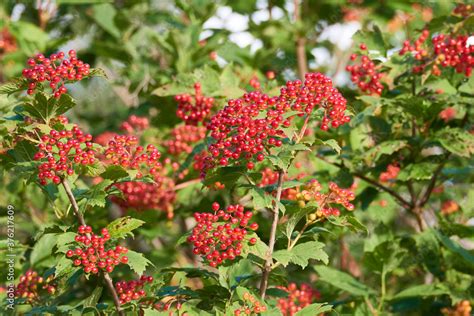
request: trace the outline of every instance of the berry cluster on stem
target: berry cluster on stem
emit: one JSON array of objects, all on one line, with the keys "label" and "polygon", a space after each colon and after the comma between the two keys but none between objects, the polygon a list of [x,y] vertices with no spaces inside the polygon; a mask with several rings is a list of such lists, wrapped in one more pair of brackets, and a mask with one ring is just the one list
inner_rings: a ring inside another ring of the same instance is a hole
[{"label": "berry cluster on stem", "polygon": [[121,263],[125,264],[128,263],[128,257],[124,255],[128,252],[128,249],[119,245],[110,248],[106,248],[106,242],[110,240],[110,236],[108,231],[105,227],[101,231],[101,235],[96,235],[92,233],[92,228],[89,226],[80,225],[78,229],[78,235],[76,235],[75,240],[78,244],[77,248],[66,251],[66,257],[72,260],[75,266],[82,266],[86,274],[91,273],[96,274],[101,270],[109,273],[113,271],[115,267]]},{"label": "berry cluster on stem", "polygon": [[138,300],[146,296],[146,292],[144,288],[146,284],[150,284],[153,282],[153,278],[154,277],[150,276],[142,275],[139,280],[125,281],[119,281],[115,283],[115,288],[119,296],[121,305],[132,301],[133,300]]},{"label": "berry cluster on stem", "polygon": [[71,50],[67,53],[69,58],[65,58],[65,52],[50,55],[48,59],[42,54],[37,54],[35,57],[28,59],[27,63],[28,67],[24,69],[22,73],[25,78],[28,79],[28,88],[27,93],[31,95],[39,85],[46,81],[49,81],[49,87],[53,90],[54,97],[58,98],[68,91],[64,84],[71,82],[79,81],[89,74],[90,65],[78,59],[74,50]]},{"label": "berry cluster on stem", "polygon": [[231,261],[241,254],[242,249],[245,243],[252,245],[258,242],[256,238],[248,238],[250,231],[258,229],[258,223],[250,223],[253,213],[250,211],[245,211],[243,206],[239,205],[229,205],[225,210],[221,209],[219,204],[216,201],[212,206],[214,213],[195,213],[194,217],[197,223],[187,241],[193,245],[193,250],[194,254],[202,256],[211,267],[216,267],[227,260]]},{"label": "berry cluster on stem", "polygon": [[30,304],[39,303],[42,296],[47,295],[53,295],[56,291],[56,285],[53,281],[54,277],[55,276],[51,275],[45,279],[41,276],[35,271],[30,269],[20,276],[18,284],[15,289],[15,298],[23,298]]},{"label": "berry cluster on stem", "polygon": [[254,296],[248,292],[247,292],[243,294],[241,306],[234,311],[234,315],[236,316],[251,315],[259,315],[267,310],[267,307],[262,303]]},{"label": "berry cluster on stem", "polygon": [[[381,82],[382,74],[379,70],[375,63],[366,55],[359,55],[354,53],[350,56],[350,60],[355,63],[354,64],[346,66],[346,70],[350,73],[351,77],[351,81],[355,84],[365,93],[370,94],[381,95],[384,88],[383,84]],[[363,44],[361,44],[360,48],[364,51],[367,47]]]},{"label": "berry cluster on stem", "polygon": [[74,165],[89,165],[94,164],[96,160],[95,156],[95,152],[93,148],[92,137],[90,134],[86,134],[75,125],[71,130],[57,130],[53,129],[48,135],[43,135],[38,146],[39,151],[34,156],[34,160],[39,161],[47,160],[47,162],[41,163],[38,167],[38,177],[41,185],[46,185],[49,180],[56,184],[61,183],[61,177],[69,176],[74,174]]},{"label": "berry cluster on stem", "polygon": [[206,97],[202,95],[201,84],[196,82],[194,85],[195,94],[192,96],[188,94],[184,94],[176,95],[175,98],[178,104],[178,108],[175,114],[184,121],[188,125],[198,125],[199,122],[203,122],[209,117],[211,110],[214,105],[215,100],[211,97]]},{"label": "berry cluster on stem", "polygon": [[278,299],[277,306],[280,310],[284,316],[293,316],[299,311],[311,304],[316,300],[320,298],[320,292],[312,288],[309,284],[301,284],[298,288],[298,285],[294,283],[290,283],[287,287],[281,286],[276,287],[287,292],[288,292],[288,297]]}]

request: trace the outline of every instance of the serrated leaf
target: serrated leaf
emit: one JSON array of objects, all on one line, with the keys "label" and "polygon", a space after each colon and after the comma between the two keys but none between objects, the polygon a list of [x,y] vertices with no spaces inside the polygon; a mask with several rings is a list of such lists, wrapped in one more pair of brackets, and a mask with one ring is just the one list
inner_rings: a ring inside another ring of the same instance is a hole
[{"label": "serrated leaf", "polygon": [[261,188],[254,188],[249,191],[249,192],[252,197],[253,206],[255,210],[258,210],[266,208],[272,208],[272,204],[273,198]]},{"label": "serrated leaf", "polygon": [[110,165],[109,167],[108,165],[104,172],[99,175],[104,179],[117,180],[122,178],[126,178],[129,175],[126,169],[121,166],[117,165]]},{"label": "serrated leaf", "polygon": [[365,159],[368,163],[370,165],[371,163],[375,163],[382,155],[390,155],[394,153],[407,146],[407,141],[397,140],[392,140],[390,141],[386,141],[375,146],[367,151],[365,155]]},{"label": "serrated leaf", "polygon": [[297,244],[293,249],[289,250],[279,250],[274,252],[273,257],[284,266],[286,266],[290,263],[296,264],[300,266],[304,269],[308,265],[308,261],[312,259],[321,261],[326,264],[328,263],[329,259],[327,254],[321,249],[325,246],[323,243],[315,241],[305,242],[306,243]]},{"label": "serrated leaf", "polygon": [[315,141],[315,144],[318,144],[322,146],[326,146],[329,147],[335,151],[339,156],[341,152],[341,148],[336,140],[333,139],[325,140],[326,141],[320,140],[319,139]]},{"label": "serrated leaf", "polygon": [[319,280],[330,284],[338,288],[343,290],[356,296],[362,296],[366,297],[375,292],[362,283],[358,281],[350,275],[346,273],[327,266],[316,266],[315,269],[319,276]]},{"label": "serrated leaf", "polygon": [[128,259],[129,259],[127,264],[136,274],[141,275],[145,272],[147,266],[149,265],[153,265],[149,260],[145,258],[143,254],[133,251],[129,250],[127,253]]},{"label": "serrated leaf", "polygon": [[124,238],[129,235],[133,235],[131,232],[135,229],[141,226],[145,223],[144,221],[127,216],[127,217],[118,218],[111,223],[106,227],[108,230],[111,238]]},{"label": "serrated leaf", "polygon": [[474,152],[474,136],[467,131],[457,128],[448,128],[443,129],[436,133],[435,139],[440,142],[443,147],[450,152],[454,154],[458,155],[462,157],[470,157]]},{"label": "serrated leaf", "polygon": [[22,78],[18,78],[8,82],[1,85],[0,86],[0,95],[4,94],[9,95],[19,91],[26,90],[27,88],[28,81],[26,79]]}]

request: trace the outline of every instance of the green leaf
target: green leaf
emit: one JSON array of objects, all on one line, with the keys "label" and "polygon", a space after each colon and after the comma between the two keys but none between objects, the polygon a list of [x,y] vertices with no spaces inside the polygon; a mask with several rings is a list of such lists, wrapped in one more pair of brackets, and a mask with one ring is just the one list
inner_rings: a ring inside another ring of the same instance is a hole
[{"label": "green leaf", "polygon": [[30,255],[30,262],[31,266],[37,265],[51,256],[53,248],[56,244],[56,234],[45,234],[37,241]]},{"label": "green leaf", "polygon": [[355,216],[349,215],[346,215],[342,216],[332,216],[328,217],[328,221],[337,226],[346,227],[350,229],[355,232],[364,232],[368,233],[368,230],[366,226],[361,223],[360,222]]},{"label": "green leaf", "polygon": [[315,142],[315,144],[320,144],[318,145],[329,147],[335,151],[339,156],[341,152],[341,148],[338,143],[335,139],[331,139],[324,141],[317,139]]},{"label": "green leaf", "polygon": [[474,77],[470,75],[469,79],[458,88],[458,91],[464,93],[472,95],[474,95]]},{"label": "green leaf", "polygon": [[0,86],[0,95],[7,94],[5,95],[10,95],[14,93],[19,91],[26,90],[28,86],[28,82],[26,79],[22,78],[18,78],[8,82],[1,85]]},{"label": "green leaf", "polygon": [[352,294],[356,296],[361,296],[366,297],[370,295],[375,293],[374,291],[362,283],[358,281],[350,275],[346,273],[327,266],[315,266],[315,269],[319,276],[319,280],[330,284],[340,289]]},{"label": "green leaf", "polygon": [[108,193],[107,191],[109,187],[113,182],[110,180],[103,180],[103,181],[93,186],[89,189],[85,191],[79,193],[75,190],[74,192],[77,199],[77,201],[85,200],[86,205],[93,206],[106,207],[106,200]]},{"label": "green leaf", "polygon": [[321,261],[326,264],[328,264],[329,258],[325,251],[323,250],[324,244],[320,242],[313,241],[298,244],[291,250],[279,250],[274,252],[273,257],[284,266],[286,266],[290,263],[296,264],[300,266],[304,269],[308,264],[309,260],[313,259]]},{"label": "green leaf", "polygon": [[206,185],[212,185],[217,182],[219,182],[230,188],[234,186],[238,179],[243,176],[247,168],[243,166],[235,166],[233,167],[226,167],[218,168],[214,169],[207,173],[205,180],[202,182]]},{"label": "green leaf", "polygon": [[328,312],[332,310],[332,305],[328,305],[325,303],[316,303],[308,306],[307,306],[301,310],[296,313],[295,316],[312,316],[319,315],[323,313]]},{"label": "green leaf", "polygon": [[135,229],[141,226],[146,222],[128,216],[126,217],[118,218],[111,223],[106,227],[108,230],[111,238],[124,238],[128,235],[133,235],[131,232]]},{"label": "green leaf", "polygon": [[117,13],[116,9],[113,5],[106,3],[94,6],[93,9],[93,17],[97,24],[110,34],[116,38],[120,38],[120,31],[115,24],[114,19]]},{"label": "green leaf", "polygon": [[96,305],[99,301],[103,291],[103,287],[96,287],[93,291],[91,295],[85,299],[84,300],[84,304],[83,302],[84,307],[95,307]]},{"label": "green leaf", "polygon": [[396,179],[402,181],[415,180],[424,180],[431,179],[435,170],[437,169],[438,165],[434,163],[426,162],[418,163],[411,164],[402,169],[398,175]]},{"label": "green leaf", "polygon": [[435,231],[435,233],[437,237],[446,248],[460,256],[462,258],[469,263],[469,264],[474,265],[474,255],[457,243],[451,239],[445,236],[440,232],[439,231]]},{"label": "green leaf", "polygon": [[272,208],[272,203],[273,199],[272,196],[267,193],[261,188],[254,188],[249,191],[252,197],[253,206],[255,210],[258,210],[266,208]]},{"label": "green leaf", "polygon": [[358,44],[365,43],[369,52],[374,50],[379,52],[380,55],[385,56],[387,51],[387,46],[383,37],[383,34],[378,26],[374,25],[372,32],[358,31],[353,37],[354,42]]},{"label": "green leaf", "polygon": [[143,254],[133,251],[129,250],[127,253],[128,261],[128,266],[138,275],[142,275],[145,271],[147,266],[150,265],[154,266],[153,265],[149,260],[145,258]]},{"label": "green leaf", "polygon": [[438,296],[448,294],[451,292],[442,284],[422,284],[424,285],[419,285],[408,288],[403,290],[392,297],[392,300],[395,300],[410,297],[419,297]]},{"label": "green leaf", "polygon": [[122,178],[126,178],[129,175],[126,169],[121,166],[117,165],[109,165],[111,166],[107,166],[106,170],[99,176],[103,178],[104,179],[117,180]]},{"label": "green leaf", "polygon": [[425,87],[435,92],[441,90],[443,94],[447,94],[450,95],[455,94],[458,92],[456,90],[447,79],[438,79],[434,80],[429,80],[421,87],[425,88]]},{"label": "green leaf", "polygon": [[448,127],[437,132],[435,136],[435,140],[439,141],[444,148],[450,152],[454,154],[458,155],[462,157],[470,157],[474,152],[474,136],[468,132],[458,128],[452,128]]},{"label": "green leaf", "polygon": [[389,140],[391,141],[386,141],[379,144],[368,150],[365,155],[365,159],[369,165],[376,162],[382,155],[390,155],[394,153],[407,146],[407,141],[397,140]]}]

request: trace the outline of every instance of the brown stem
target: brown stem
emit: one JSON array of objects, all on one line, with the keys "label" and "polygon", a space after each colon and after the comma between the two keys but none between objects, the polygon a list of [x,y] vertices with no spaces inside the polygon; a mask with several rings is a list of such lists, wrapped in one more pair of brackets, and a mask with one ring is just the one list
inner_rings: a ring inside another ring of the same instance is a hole
[{"label": "brown stem", "polygon": [[365,175],[358,173],[353,173],[353,175],[376,187],[388,193],[394,197],[403,207],[407,208],[411,208],[411,203],[403,198],[398,193],[391,189],[387,187],[382,185],[376,181],[365,176]]},{"label": "brown stem", "polygon": [[437,181],[437,179],[442,170],[450,155],[448,155],[444,161],[438,166],[434,173],[426,190],[419,202],[419,207],[423,207],[428,201],[435,186]]},{"label": "brown stem", "polygon": [[62,179],[62,184],[65,190],[69,200],[72,206],[74,213],[76,216],[80,225],[85,226],[86,224],[83,216],[79,209],[78,205],[73,194],[68,182],[66,179]]},{"label": "brown stem", "polygon": [[273,215],[273,220],[270,233],[269,242],[269,247],[268,251],[266,255],[266,260],[262,275],[260,286],[260,294],[262,299],[266,298],[265,297],[268,284],[269,276],[272,269],[273,258],[272,257],[276,239],[276,234],[279,217],[279,204],[281,197],[282,190],[283,184],[284,171],[279,169],[278,176],[277,188],[276,199],[275,204],[272,211]]},{"label": "brown stem", "polygon": [[[306,38],[301,36],[298,33],[296,40],[296,53],[298,69],[298,73],[301,80],[303,80],[305,75],[308,71],[306,53],[305,46],[306,42]],[[295,23],[299,23],[301,20],[301,12],[300,7],[299,0],[294,0],[294,17]]]},{"label": "brown stem", "polygon": [[[77,218],[80,225],[85,226],[86,224],[83,216],[80,211],[77,203],[67,180],[62,178],[61,182],[65,190],[74,212]],[[118,295],[114,287],[113,282],[110,276],[106,271],[103,274],[106,285],[109,291],[112,296],[117,313],[121,316],[125,316],[125,314],[121,307]]]},{"label": "brown stem", "polygon": [[187,181],[176,185],[175,187],[174,185],[174,190],[177,191],[181,189],[183,189],[194,184],[201,182],[201,179],[194,179]]}]

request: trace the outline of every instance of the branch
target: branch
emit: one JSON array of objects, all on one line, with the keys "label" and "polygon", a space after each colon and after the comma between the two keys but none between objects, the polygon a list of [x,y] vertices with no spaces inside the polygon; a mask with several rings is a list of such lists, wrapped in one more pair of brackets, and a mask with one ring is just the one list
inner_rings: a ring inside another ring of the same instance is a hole
[{"label": "branch", "polygon": [[440,164],[434,172],[434,173],[426,190],[419,202],[418,207],[422,207],[427,203],[436,184],[437,179],[448,159],[450,155],[448,154],[445,160],[442,162]]},{"label": "branch", "polygon": [[272,211],[273,215],[273,220],[270,233],[269,244],[269,249],[266,255],[266,260],[262,275],[260,286],[260,294],[263,300],[264,299],[268,285],[268,281],[270,273],[272,269],[273,258],[272,257],[276,239],[276,233],[279,217],[279,204],[281,197],[282,190],[283,184],[283,177],[285,172],[283,170],[279,170],[278,177],[276,199],[275,204]]},{"label": "branch", "polygon": [[411,203],[398,194],[398,193],[391,189],[382,185],[375,180],[369,178],[362,174],[358,173],[353,173],[353,175],[378,188],[388,193],[394,197],[404,208],[411,208]]},{"label": "branch", "polygon": [[[304,80],[305,75],[308,71],[306,53],[305,47],[306,41],[306,37],[301,37],[298,33],[296,41],[296,52],[298,68],[298,73],[301,80]],[[294,19],[296,24],[301,21],[301,12],[300,7],[299,0],[294,0]]]},{"label": "branch", "polygon": [[176,185],[175,187],[174,185],[174,191],[179,191],[177,190],[183,189],[194,184],[202,182],[201,181],[201,179],[194,179],[187,181]]},{"label": "branch", "polygon": [[[356,172],[357,173],[352,173],[352,175],[363,180],[368,183],[380,189],[381,190],[386,192],[393,196],[404,208],[409,209],[412,207],[411,203],[403,198],[403,197],[393,190],[387,187],[386,187],[379,183],[375,180],[371,179],[364,175]],[[331,162],[325,159],[319,155],[316,155],[317,158],[336,167],[342,168],[344,167],[340,164],[336,164],[338,163]]]},{"label": "branch", "polygon": [[[74,212],[81,226],[86,226],[84,218],[80,211],[77,203],[67,180],[64,177],[61,182],[65,190]],[[113,282],[110,276],[106,271],[103,274],[106,285],[109,291],[112,296],[117,313],[121,316],[125,316],[125,314],[121,307],[118,295],[114,287]],[[88,237],[91,236],[87,233]]]}]

